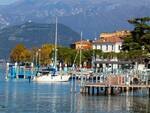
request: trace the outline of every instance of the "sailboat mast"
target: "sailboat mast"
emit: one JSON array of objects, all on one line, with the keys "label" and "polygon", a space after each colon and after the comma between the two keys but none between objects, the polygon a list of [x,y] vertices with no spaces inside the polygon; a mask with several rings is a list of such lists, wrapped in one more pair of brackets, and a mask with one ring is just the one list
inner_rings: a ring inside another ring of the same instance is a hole
[{"label": "sailboat mast", "polygon": [[58,21],[56,16],[56,20],[55,33],[55,48],[54,49],[55,51],[54,64],[55,69],[57,65],[57,43],[58,33],[57,35],[58,29]]},{"label": "sailboat mast", "polygon": [[79,65],[80,63],[80,68],[82,68],[82,60],[81,62],[82,58],[82,41],[83,33],[81,31],[81,35],[80,48],[80,61]]}]

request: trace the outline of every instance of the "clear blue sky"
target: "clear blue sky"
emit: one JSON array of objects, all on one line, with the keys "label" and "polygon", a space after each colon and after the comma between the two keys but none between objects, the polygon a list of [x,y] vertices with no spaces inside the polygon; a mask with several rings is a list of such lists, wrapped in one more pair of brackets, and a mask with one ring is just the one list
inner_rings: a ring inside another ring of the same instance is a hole
[{"label": "clear blue sky", "polygon": [[4,4],[9,4],[14,2],[18,0],[0,0],[0,5],[4,5],[2,4],[6,5]]}]

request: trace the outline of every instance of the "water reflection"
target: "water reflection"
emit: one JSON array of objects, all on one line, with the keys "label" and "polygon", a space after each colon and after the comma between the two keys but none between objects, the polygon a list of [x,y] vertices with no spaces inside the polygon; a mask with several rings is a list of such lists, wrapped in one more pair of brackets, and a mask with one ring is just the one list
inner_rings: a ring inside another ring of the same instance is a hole
[{"label": "water reflection", "polygon": [[64,83],[54,84],[56,83],[46,84],[28,83],[28,81],[22,81],[18,80],[20,81],[1,81],[0,84],[0,113],[149,113],[150,111],[150,99],[146,97],[119,96],[120,97],[112,96],[90,96],[80,95],[80,93],[70,93],[70,84],[68,83]]}]

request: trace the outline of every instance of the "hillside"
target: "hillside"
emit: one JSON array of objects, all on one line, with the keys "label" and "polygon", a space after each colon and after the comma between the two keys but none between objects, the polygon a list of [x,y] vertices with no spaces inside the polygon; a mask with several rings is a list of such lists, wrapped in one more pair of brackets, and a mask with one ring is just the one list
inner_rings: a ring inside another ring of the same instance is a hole
[{"label": "hillside", "polygon": [[131,29],[131,28],[130,24],[128,24],[127,20],[133,18],[137,17],[150,16],[150,10],[149,3],[150,5],[150,0],[18,0],[18,1],[10,5],[3,7],[0,8],[0,26],[3,27],[10,25],[19,24],[21,24],[29,20],[36,22],[49,23],[53,23],[55,19],[55,16],[58,16],[59,22],[70,27],[74,30],[78,32],[83,31],[84,34],[89,38],[95,39],[92,37],[95,37],[95,33],[98,34],[101,32],[110,32],[123,29]]},{"label": "hillside", "polygon": [[[13,48],[16,44],[21,43],[25,44],[28,48],[37,47],[38,47],[45,43],[53,43],[54,45],[55,29],[55,24],[42,24],[30,22],[27,22],[27,23],[19,25],[17,25],[5,28],[1,30],[0,31],[0,56],[4,57],[5,56],[6,58],[9,53],[11,48]],[[61,45],[68,46],[73,42],[80,39],[80,38],[79,34],[68,27],[62,24],[58,24],[58,44]]]}]

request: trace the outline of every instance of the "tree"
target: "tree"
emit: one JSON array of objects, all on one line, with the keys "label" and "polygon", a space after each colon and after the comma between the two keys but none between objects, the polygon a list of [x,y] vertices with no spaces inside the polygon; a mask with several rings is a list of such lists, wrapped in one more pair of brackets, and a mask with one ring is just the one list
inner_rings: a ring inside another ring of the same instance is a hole
[{"label": "tree", "polygon": [[12,50],[10,56],[10,60],[13,62],[31,62],[32,60],[32,56],[31,51],[26,48],[23,44],[20,44],[16,45],[17,46],[13,49]]},{"label": "tree", "polygon": [[131,33],[132,35],[126,38],[125,38],[123,46],[122,45],[123,50],[127,51],[136,50],[141,50],[144,46],[145,48],[145,49],[149,50],[149,46],[148,46],[150,43],[150,28],[149,24],[150,20],[150,17],[145,17],[141,18],[137,18],[130,20],[127,21],[134,26],[134,30]]},{"label": "tree", "polygon": [[141,62],[142,62],[144,58],[146,58],[147,55],[150,51],[150,26],[149,21],[150,23],[150,17],[145,17],[141,18],[137,18],[127,21],[134,26],[134,30],[131,32],[131,36],[130,36],[126,38],[125,39],[122,47],[124,51],[128,51],[127,55],[125,56],[134,61]]},{"label": "tree", "polygon": [[49,44],[46,44],[42,45],[42,47],[38,49],[37,53],[38,51],[38,57],[40,61],[40,65],[45,65],[43,66],[49,65],[52,61],[50,57],[51,52],[52,53],[54,46],[55,45]]},{"label": "tree", "polygon": [[149,53],[150,51],[150,32],[148,32],[148,33],[142,36],[141,39],[142,44],[144,48],[142,48],[148,50]]},{"label": "tree", "polygon": [[72,49],[68,47],[58,47],[58,59],[59,61],[69,65],[73,64],[73,62],[75,58],[76,54],[76,50]]}]

